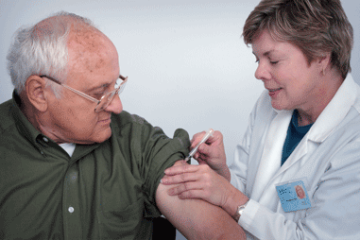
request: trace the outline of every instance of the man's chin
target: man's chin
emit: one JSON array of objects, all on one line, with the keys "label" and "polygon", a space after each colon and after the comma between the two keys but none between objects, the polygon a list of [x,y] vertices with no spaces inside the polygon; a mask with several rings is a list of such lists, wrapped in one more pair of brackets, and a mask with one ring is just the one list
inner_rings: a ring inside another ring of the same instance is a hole
[{"label": "man's chin", "polygon": [[99,138],[95,139],[94,143],[101,143],[107,140],[112,136],[112,132],[110,130],[108,134],[103,133],[103,136],[99,136]]},{"label": "man's chin", "polygon": [[102,132],[101,135],[94,136],[91,138],[86,139],[82,140],[78,140],[74,142],[77,144],[86,145],[88,145],[94,144],[101,143],[107,140],[111,137],[112,133],[111,131],[108,133]]}]

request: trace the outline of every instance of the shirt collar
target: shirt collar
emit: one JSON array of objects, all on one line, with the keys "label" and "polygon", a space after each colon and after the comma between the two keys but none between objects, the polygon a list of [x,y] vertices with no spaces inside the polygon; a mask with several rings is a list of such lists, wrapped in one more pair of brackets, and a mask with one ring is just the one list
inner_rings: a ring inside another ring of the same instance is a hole
[{"label": "shirt collar", "polygon": [[34,145],[37,146],[38,140],[38,139],[46,137],[42,135],[28,120],[25,116],[20,109],[22,103],[20,98],[15,89],[13,92],[12,98],[13,108],[13,115],[16,125],[16,126],[21,134],[29,141]]},{"label": "shirt collar", "polygon": [[[18,93],[14,89],[12,98],[13,108],[13,117],[17,128],[22,136],[23,136],[37,148],[39,152],[43,153],[47,147],[51,147],[60,149],[65,152],[59,145],[43,134],[36,129],[29,121],[20,109],[22,103]],[[76,144],[76,148],[71,158],[75,160],[74,161],[79,159],[95,149],[102,144],[94,143],[96,144],[84,145],[80,145]]]},{"label": "shirt collar", "polygon": [[332,99],[319,116],[312,127],[309,132],[309,139],[316,142],[323,142],[330,134],[333,130],[345,117],[351,108],[354,104],[357,98],[359,87],[354,81],[351,75],[349,73],[348,75]]}]

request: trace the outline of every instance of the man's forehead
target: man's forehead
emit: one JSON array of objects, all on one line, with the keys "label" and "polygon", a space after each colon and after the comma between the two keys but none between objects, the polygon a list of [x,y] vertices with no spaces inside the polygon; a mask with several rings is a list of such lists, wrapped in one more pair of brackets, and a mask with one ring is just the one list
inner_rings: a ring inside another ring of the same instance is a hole
[{"label": "man's forehead", "polygon": [[112,42],[101,32],[93,28],[73,28],[69,35],[68,41],[69,75],[80,80],[81,78],[81,88],[89,90],[99,88],[105,85],[109,85],[115,81],[116,81],[119,75],[119,65],[117,51]]},{"label": "man's forehead", "polygon": [[119,76],[119,65],[115,68],[111,68],[106,74],[101,74],[105,71],[101,71],[101,69],[92,69],[90,65],[88,68],[84,68],[80,63],[78,67],[72,66],[73,71],[69,71],[68,78],[72,83],[67,82],[67,84],[73,85],[73,86],[77,85],[79,87],[84,91],[94,91],[97,89],[103,89],[103,88],[114,84],[118,80]]},{"label": "man's forehead", "polygon": [[72,27],[68,37],[68,48],[77,51],[83,51],[85,50],[89,52],[96,52],[107,47],[108,47],[109,43],[108,42],[110,41],[105,35],[100,32],[96,30],[87,28],[74,30]]},{"label": "man's forehead", "polygon": [[85,67],[90,67],[91,64],[96,64],[91,67],[95,68],[102,67],[102,63],[103,64],[107,63],[108,58],[117,50],[110,41],[103,37],[95,35],[89,35],[85,37],[77,37],[69,40],[68,44],[69,60],[74,60],[79,63],[85,64],[84,68]]}]

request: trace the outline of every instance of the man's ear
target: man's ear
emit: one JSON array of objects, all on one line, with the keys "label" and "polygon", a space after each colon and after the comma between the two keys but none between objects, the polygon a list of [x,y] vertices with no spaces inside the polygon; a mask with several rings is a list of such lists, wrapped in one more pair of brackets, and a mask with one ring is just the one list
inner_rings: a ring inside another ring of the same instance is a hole
[{"label": "man's ear", "polygon": [[45,112],[47,110],[48,104],[46,97],[46,91],[45,86],[46,88],[46,83],[45,79],[40,77],[40,76],[35,75],[31,75],[26,81],[25,85],[25,89],[27,94],[27,96],[32,105],[41,112]]}]

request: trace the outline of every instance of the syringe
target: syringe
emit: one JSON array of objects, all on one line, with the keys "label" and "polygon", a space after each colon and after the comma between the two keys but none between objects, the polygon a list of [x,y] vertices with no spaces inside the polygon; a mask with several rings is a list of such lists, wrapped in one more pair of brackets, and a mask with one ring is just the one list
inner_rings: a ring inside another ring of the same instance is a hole
[{"label": "syringe", "polygon": [[205,142],[206,142],[206,141],[209,137],[213,135],[214,131],[214,130],[210,128],[206,133],[202,139],[196,146],[196,147],[192,149],[192,150],[189,154],[189,156],[185,158],[185,161],[187,161],[191,159],[194,154],[195,154],[197,150],[200,145],[201,144]]}]

